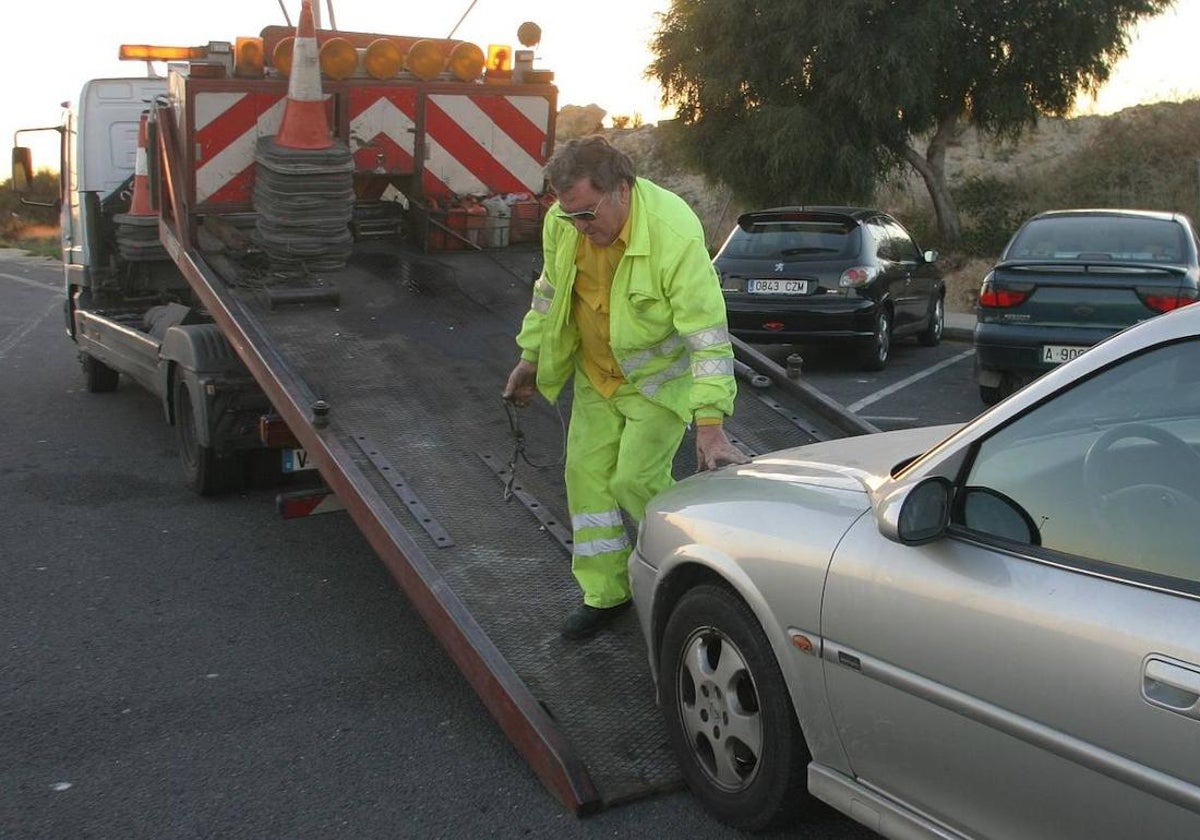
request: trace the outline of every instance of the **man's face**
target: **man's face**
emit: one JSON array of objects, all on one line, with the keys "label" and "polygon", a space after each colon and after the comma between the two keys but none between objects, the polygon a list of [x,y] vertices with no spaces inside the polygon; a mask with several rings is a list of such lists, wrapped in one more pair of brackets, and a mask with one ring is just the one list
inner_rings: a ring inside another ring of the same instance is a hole
[{"label": "man's face", "polygon": [[621,183],[616,193],[606,194],[594,188],[589,179],[584,178],[559,194],[559,213],[565,216],[575,216],[569,219],[597,247],[607,247],[615,242],[627,219],[629,207],[629,184]]}]

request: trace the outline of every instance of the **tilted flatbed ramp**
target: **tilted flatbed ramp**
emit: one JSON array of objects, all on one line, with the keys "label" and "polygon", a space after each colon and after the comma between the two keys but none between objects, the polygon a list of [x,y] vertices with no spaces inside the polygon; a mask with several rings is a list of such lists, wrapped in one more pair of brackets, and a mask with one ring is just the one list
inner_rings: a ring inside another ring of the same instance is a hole
[{"label": "tilted flatbed ramp", "polygon": [[[680,786],[683,780],[667,743],[634,613],[624,615],[613,631],[581,644],[560,639],[558,623],[580,598],[569,569],[569,526],[560,464],[569,407],[565,396],[557,408],[542,401],[517,413],[529,461],[519,460],[511,500],[503,499],[515,438],[499,394],[518,354],[513,338],[527,307],[542,255],[535,246],[435,255],[398,249],[395,243],[361,243],[348,267],[297,282],[264,272],[237,271],[231,257],[192,251],[164,223],[162,237],[193,286],[302,444],[317,458],[324,477],[500,725],[551,793],[576,814]],[[775,367],[775,384],[761,390],[742,382],[730,436],[755,453],[871,429],[782,376]],[[676,462],[676,476],[691,473],[695,460],[688,437]],[[324,423],[313,415],[318,400],[329,407]],[[282,302],[326,297],[336,292],[337,302]],[[739,344],[739,356],[756,362],[756,354]]]}]

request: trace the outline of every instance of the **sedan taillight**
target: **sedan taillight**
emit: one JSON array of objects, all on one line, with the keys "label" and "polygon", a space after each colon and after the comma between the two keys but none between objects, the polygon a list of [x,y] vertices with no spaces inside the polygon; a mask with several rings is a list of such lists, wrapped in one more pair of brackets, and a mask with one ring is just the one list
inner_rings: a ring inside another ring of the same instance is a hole
[{"label": "sedan taillight", "polygon": [[1034,288],[1033,284],[1019,284],[999,286],[990,278],[985,279],[981,287],[978,299],[978,306],[985,308],[1011,308],[1021,304],[1028,299]]},{"label": "sedan taillight", "polygon": [[1159,313],[1167,312],[1187,305],[1196,302],[1196,291],[1189,289],[1172,292],[1165,292],[1161,289],[1145,288],[1139,288],[1137,292],[1139,297],[1147,307]]}]

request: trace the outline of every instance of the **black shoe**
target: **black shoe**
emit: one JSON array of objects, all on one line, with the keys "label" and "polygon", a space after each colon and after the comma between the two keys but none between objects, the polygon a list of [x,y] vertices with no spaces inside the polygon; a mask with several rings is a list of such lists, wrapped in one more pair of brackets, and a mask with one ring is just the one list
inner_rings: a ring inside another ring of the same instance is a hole
[{"label": "black shoe", "polygon": [[585,604],[581,605],[569,614],[561,626],[561,634],[563,638],[571,640],[580,640],[589,638],[628,609],[633,601],[627,601],[610,608],[596,608]]}]

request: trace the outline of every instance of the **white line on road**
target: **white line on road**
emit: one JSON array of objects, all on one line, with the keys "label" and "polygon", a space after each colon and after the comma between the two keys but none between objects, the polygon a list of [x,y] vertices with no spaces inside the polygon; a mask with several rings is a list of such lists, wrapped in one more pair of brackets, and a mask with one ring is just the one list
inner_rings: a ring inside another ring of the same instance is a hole
[{"label": "white line on road", "polygon": [[856,413],[865,407],[901,390],[958,362],[971,357],[976,351],[972,348],[922,371],[897,382],[847,406],[849,412]]},{"label": "white line on road", "polygon": [[33,287],[62,294],[62,286],[55,284],[53,285],[40,282],[32,279],[6,273],[0,272],[0,278]]},{"label": "white line on road", "polygon": [[0,359],[4,358],[10,350],[14,347],[43,321],[53,313],[61,311],[62,303],[56,299],[51,304],[40,316],[24,325],[14,333],[0,341]]}]

